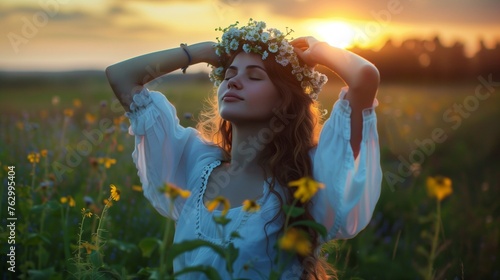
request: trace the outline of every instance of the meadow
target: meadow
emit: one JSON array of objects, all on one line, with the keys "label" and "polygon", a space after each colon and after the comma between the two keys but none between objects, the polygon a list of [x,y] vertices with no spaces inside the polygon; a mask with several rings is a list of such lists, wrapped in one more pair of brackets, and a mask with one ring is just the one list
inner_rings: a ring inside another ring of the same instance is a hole
[{"label": "meadow", "polygon": [[[128,133],[128,121],[101,72],[69,72],[29,74],[0,73],[0,176],[3,186],[0,199],[1,233],[2,248],[0,257],[3,279],[63,279],[82,278],[82,271],[93,269],[103,279],[148,279],[158,268],[161,255],[159,248],[168,221],[157,213],[141,193],[139,178],[131,157],[135,140]],[[378,95],[379,105],[377,109],[382,165],[384,177],[381,197],[369,226],[352,240],[336,240],[327,246],[328,259],[338,271],[340,279],[500,279],[500,207],[498,198],[500,194],[500,100],[498,87],[486,86],[488,75],[478,79],[451,84],[382,83]],[[212,91],[211,84],[195,75],[168,77],[150,87],[163,92],[175,106],[182,126],[194,126],[204,100]],[[319,100],[324,108],[330,110],[342,85],[334,79],[323,91]],[[431,180],[443,176],[451,189],[444,195],[438,198],[427,190]],[[110,184],[120,189],[120,199],[111,203]],[[93,246],[97,233],[104,240],[97,256]],[[13,259],[15,272],[8,270]],[[16,245],[12,251],[12,239]]]}]

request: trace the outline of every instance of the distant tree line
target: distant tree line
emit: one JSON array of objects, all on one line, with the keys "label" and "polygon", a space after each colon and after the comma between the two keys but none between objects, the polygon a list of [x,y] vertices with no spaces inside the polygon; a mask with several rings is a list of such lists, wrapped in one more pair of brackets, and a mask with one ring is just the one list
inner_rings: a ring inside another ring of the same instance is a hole
[{"label": "distant tree line", "polygon": [[418,81],[432,82],[465,81],[476,79],[478,75],[487,75],[492,74],[498,81],[500,78],[500,42],[498,42],[494,48],[487,48],[482,40],[479,42],[480,48],[473,57],[467,57],[465,53],[464,44],[460,42],[456,42],[451,46],[443,46],[438,36],[431,40],[410,39],[403,41],[398,47],[389,39],[382,48],[376,51],[367,49],[355,48],[350,50],[364,57],[375,64],[378,68],[381,74],[383,81]]}]

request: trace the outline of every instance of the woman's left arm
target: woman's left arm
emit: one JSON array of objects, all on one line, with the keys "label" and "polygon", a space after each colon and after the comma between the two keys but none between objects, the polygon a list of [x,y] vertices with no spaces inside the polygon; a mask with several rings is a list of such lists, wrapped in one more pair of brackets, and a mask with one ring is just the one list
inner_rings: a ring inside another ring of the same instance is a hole
[{"label": "woman's left arm", "polygon": [[291,43],[295,48],[296,53],[310,66],[314,66],[320,64],[334,71],[349,87],[344,99],[348,100],[351,108],[351,133],[350,142],[355,159],[359,153],[363,127],[363,110],[372,107],[376,94],[380,80],[379,72],[375,66],[365,59],[349,51],[331,46],[324,42],[320,42],[312,37],[303,37],[293,40]]}]

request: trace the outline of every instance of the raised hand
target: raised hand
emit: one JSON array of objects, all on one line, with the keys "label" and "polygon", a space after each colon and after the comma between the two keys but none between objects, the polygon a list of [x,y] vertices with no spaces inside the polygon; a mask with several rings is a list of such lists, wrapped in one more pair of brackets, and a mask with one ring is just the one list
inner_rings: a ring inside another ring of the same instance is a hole
[{"label": "raised hand", "polygon": [[298,56],[309,66],[313,67],[319,63],[318,58],[319,57],[315,50],[317,46],[323,44],[328,44],[326,42],[322,42],[311,36],[305,37],[300,37],[290,42]]}]

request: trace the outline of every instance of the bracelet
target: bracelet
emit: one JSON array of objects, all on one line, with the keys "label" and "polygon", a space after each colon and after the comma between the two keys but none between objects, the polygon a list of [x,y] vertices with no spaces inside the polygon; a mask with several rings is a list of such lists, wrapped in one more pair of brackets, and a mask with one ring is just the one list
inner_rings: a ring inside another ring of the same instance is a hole
[{"label": "bracelet", "polygon": [[187,44],[183,43],[182,44],[181,42],[180,47],[183,49],[186,54],[188,58],[188,64],[184,67],[181,68],[183,74],[187,73],[186,72],[186,70],[190,65],[192,61],[191,57],[187,49]]}]

